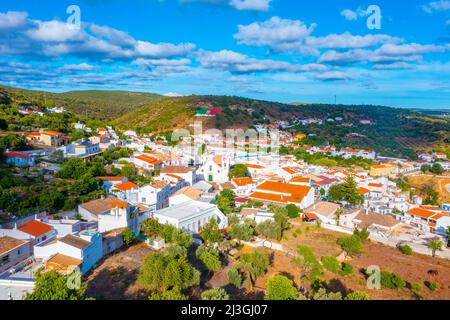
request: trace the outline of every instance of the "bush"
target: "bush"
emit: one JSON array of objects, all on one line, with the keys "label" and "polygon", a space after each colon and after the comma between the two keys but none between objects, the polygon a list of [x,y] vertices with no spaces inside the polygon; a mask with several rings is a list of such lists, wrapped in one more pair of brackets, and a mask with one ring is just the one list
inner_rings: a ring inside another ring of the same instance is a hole
[{"label": "bush", "polygon": [[229,296],[223,288],[213,288],[215,289],[211,289],[204,291],[201,295],[202,300],[214,300],[218,301],[223,300],[229,300]]},{"label": "bush", "polygon": [[399,249],[403,254],[408,255],[412,255],[413,251],[411,247],[407,245],[402,245],[398,247],[400,248]]},{"label": "bush", "polygon": [[423,289],[422,285],[418,283],[417,284],[413,284],[411,287],[412,290],[418,293],[422,291]]},{"label": "bush", "polygon": [[336,257],[332,256],[323,256],[321,259],[323,267],[329,271],[337,274],[340,270],[340,265]]},{"label": "bush", "polygon": [[344,277],[345,276],[352,274],[353,270],[353,266],[349,263],[345,262],[343,262],[341,266],[341,273]]},{"label": "bush", "polygon": [[133,232],[133,231],[128,228],[126,228],[123,233],[122,235],[124,244],[127,246],[129,246],[135,241],[136,237],[136,236]]},{"label": "bush", "polygon": [[300,210],[296,205],[292,204],[288,204],[286,207],[287,211],[289,217],[293,219],[299,217]]},{"label": "bush", "polygon": [[438,283],[434,282],[430,282],[432,283],[428,283],[428,288],[432,291],[436,291],[440,288]]},{"label": "bush", "polygon": [[298,292],[294,285],[293,281],[285,276],[281,275],[275,275],[268,280],[267,285],[267,291],[265,299],[268,300],[298,300],[299,296]]},{"label": "bush", "polygon": [[392,289],[400,289],[405,287],[406,286],[406,282],[398,275],[394,273],[391,273],[383,271],[381,273],[381,285],[384,287]]},{"label": "bush", "polygon": [[345,300],[370,300],[370,296],[365,292],[360,292],[356,291],[348,294],[345,298]]},{"label": "bush", "polygon": [[242,277],[237,268],[230,268],[232,269],[228,270],[227,279],[228,277],[228,282],[234,286],[239,289],[242,285]]},{"label": "bush", "polygon": [[228,271],[227,278],[228,278],[228,282],[234,286],[239,289],[241,287],[242,283],[242,277],[238,270],[236,268],[232,268]]}]

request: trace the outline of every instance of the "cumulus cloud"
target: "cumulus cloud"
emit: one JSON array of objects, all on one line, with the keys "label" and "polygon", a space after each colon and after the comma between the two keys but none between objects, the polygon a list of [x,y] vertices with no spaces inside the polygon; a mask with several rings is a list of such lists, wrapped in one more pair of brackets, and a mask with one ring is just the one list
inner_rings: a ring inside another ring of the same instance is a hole
[{"label": "cumulus cloud", "polygon": [[28,16],[26,12],[20,12],[11,11],[4,13],[0,13],[0,30],[7,30],[20,28],[24,26],[27,22],[27,16]]},{"label": "cumulus cloud", "polygon": [[87,71],[96,70],[100,68],[98,66],[94,66],[84,62],[83,63],[77,64],[68,64],[64,65],[62,69],[66,70],[81,71]]},{"label": "cumulus cloud", "polygon": [[358,8],[358,9],[354,11],[350,9],[345,9],[340,12],[341,16],[343,16],[346,20],[350,21],[354,21],[361,17],[363,17],[367,15],[367,12],[364,10],[360,8]]},{"label": "cumulus cloud", "polygon": [[324,81],[336,81],[349,80],[354,78],[350,75],[344,72],[338,71],[332,71],[324,73],[323,73],[316,76],[316,79]]},{"label": "cumulus cloud", "polygon": [[197,60],[200,61],[201,65],[206,68],[217,69],[227,71],[234,73],[251,73],[260,72],[281,71],[302,72],[321,71],[326,70],[326,67],[320,64],[292,64],[287,62],[268,59],[255,59],[243,54],[228,50],[215,51],[217,52],[205,51],[201,51],[197,56]]},{"label": "cumulus cloud", "polygon": [[240,44],[259,47],[266,46],[277,52],[287,52],[291,53],[296,52],[308,55],[319,55],[319,49],[329,48],[341,49],[352,48],[365,48],[387,43],[399,43],[405,40],[400,38],[382,34],[373,35],[369,34],[361,36],[357,35],[353,35],[348,32],[341,34],[332,34],[321,37],[317,37],[312,35],[317,25],[314,23],[308,27],[303,21],[297,20],[282,19],[278,17],[273,17],[265,22],[255,22],[248,25],[238,25],[238,31],[234,36]]},{"label": "cumulus cloud", "polygon": [[438,0],[440,1],[435,1],[431,2],[426,5],[422,6],[422,9],[426,12],[430,14],[431,14],[436,11],[446,11],[450,10],[450,0]]},{"label": "cumulus cloud", "polygon": [[271,0],[230,0],[229,5],[239,10],[245,10],[264,11],[268,11],[269,9],[270,4]]}]

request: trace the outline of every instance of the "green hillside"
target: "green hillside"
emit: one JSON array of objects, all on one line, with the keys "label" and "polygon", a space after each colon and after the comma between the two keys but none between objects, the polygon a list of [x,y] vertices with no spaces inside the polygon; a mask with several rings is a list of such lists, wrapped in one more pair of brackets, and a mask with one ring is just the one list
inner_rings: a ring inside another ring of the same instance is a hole
[{"label": "green hillside", "polygon": [[41,91],[36,91],[6,87],[0,87],[0,91],[6,91],[18,101],[27,101],[41,107],[45,104],[48,106],[63,106],[68,110],[78,115],[98,120],[104,120],[109,121],[128,113],[146,104],[160,100],[164,97],[156,94],[122,91],[98,91],[94,90],[88,91],[73,91],[62,93],[53,93]]},{"label": "green hillside", "polygon": [[171,98],[167,97],[153,102],[120,117],[113,122],[114,125],[122,129],[134,129],[139,132],[148,133],[155,131],[159,131],[170,130],[177,126],[184,126],[192,119],[195,114],[196,109],[195,105],[200,101],[200,97],[191,96],[189,97],[179,97]]}]

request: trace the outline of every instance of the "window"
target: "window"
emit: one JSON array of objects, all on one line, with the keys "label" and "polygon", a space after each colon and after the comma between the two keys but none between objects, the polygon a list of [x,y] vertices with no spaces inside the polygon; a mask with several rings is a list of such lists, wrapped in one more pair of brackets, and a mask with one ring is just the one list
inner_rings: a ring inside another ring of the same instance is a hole
[{"label": "window", "polygon": [[0,265],[2,265],[6,264],[10,262],[9,257],[9,255],[7,255],[3,257],[2,258],[0,261]]}]

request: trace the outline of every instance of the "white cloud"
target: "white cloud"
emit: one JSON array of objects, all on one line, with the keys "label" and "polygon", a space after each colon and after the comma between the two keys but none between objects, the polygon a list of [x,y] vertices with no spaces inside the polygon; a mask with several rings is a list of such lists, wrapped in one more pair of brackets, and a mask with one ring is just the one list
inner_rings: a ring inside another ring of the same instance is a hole
[{"label": "white cloud", "polygon": [[20,12],[11,11],[4,13],[0,13],[0,30],[5,29],[14,29],[19,28],[23,26],[27,23],[27,13],[25,12]]},{"label": "white cloud", "polygon": [[28,36],[30,38],[37,41],[48,42],[63,42],[81,40],[85,35],[81,28],[77,28],[72,25],[56,20],[50,21],[36,21],[36,28],[29,29],[26,33]]},{"label": "white cloud", "polygon": [[266,46],[277,52],[297,52],[308,55],[318,55],[321,48],[334,48],[338,49],[355,48],[365,48],[387,43],[398,43],[403,41],[403,39],[382,34],[372,35],[374,34],[361,35],[353,35],[348,32],[341,34],[332,34],[322,37],[311,36],[316,26],[315,22],[308,27],[303,21],[295,20],[282,19],[278,17],[273,17],[265,22],[255,22],[248,25],[238,25],[238,31],[234,36],[238,41],[238,43],[256,47]]},{"label": "white cloud", "polygon": [[86,63],[81,63],[79,64],[68,64],[64,65],[62,69],[66,70],[81,71],[85,71],[96,70],[100,68],[98,66],[94,66]]},{"label": "white cloud", "polygon": [[376,50],[376,54],[383,55],[396,56],[424,54],[427,53],[440,53],[445,52],[445,47],[441,46],[433,45],[424,45],[413,43],[411,44],[404,44],[400,45],[392,44],[386,44]]},{"label": "white cloud", "polygon": [[431,14],[436,11],[446,11],[450,10],[450,0],[438,0],[440,1],[435,1],[431,2],[426,5],[422,6],[422,9],[426,12],[430,14]]},{"label": "white cloud", "polygon": [[184,95],[174,92],[169,92],[162,95],[165,95],[163,96],[170,97],[181,97]]},{"label": "white cloud", "polygon": [[360,8],[359,8],[355,11],[348,9],[343,10],[339,13],[347,20],[350,21],[354,21],[361,17],[363,17],[367,15],[366,11]]},{"label": "white cloud", "polygon": [[273,0],[230,0],[229,5],[239,10],[246,10],[263,11],[267,11],[269,10],[270,2]]},{"label": "white cloud", "polygon": [[162,58],[181,56],[186,55],[190,53],[195,49],[195,45],[191,43],[187,43],[176,45],[169,43],[162,43],[156,44],[145,41],[137,41],[135,48],[136,54],[143,57]]},{"label": "white cloud", "polygon": [[215,51],[217,52],[205,51],[200,51],[196,58],[200,62],[203,67],[207,68],[216,69],[238,73],[268,72],[275,71],[307,72],[316,71],[321,71],[326,70],[326,67],[320,64],[292,64],[287,62],[268,59],[255,59],[243,54],[228,50]]},{"label": "white cloud", "polygon": [[324,81],[330,81],[349,80],[354,78],[350,75],[344,72],[338,71],[330,71],[332,72],[328,72],[321,74],[317,75],[316,78],[317,79]]}]

